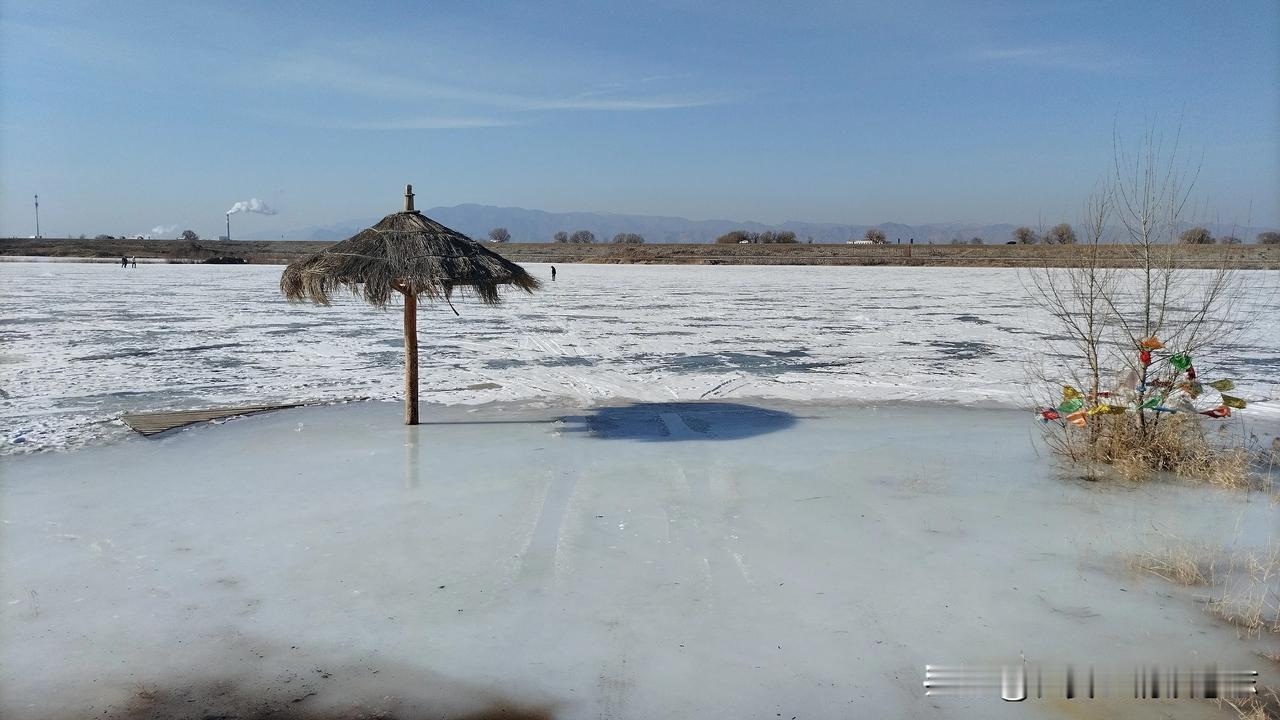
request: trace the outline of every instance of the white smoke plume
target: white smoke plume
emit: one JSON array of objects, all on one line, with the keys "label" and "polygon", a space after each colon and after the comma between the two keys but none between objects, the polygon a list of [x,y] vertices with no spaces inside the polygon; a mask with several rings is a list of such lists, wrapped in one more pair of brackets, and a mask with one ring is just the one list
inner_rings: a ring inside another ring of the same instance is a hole
[{"label": "white smoke plume", "polygon": [[154,237],[159,236],[169,236],[174,234],[178,230],[179,226],[177,225],[159,225],[150,229],[150,235]]},{"label": "white smoke plume", "polygon": [[237,202],[227,211],[226,215],[241,213],[253,213],[265,215],[273,215],[278,214],[276,210],[271,208],[257,198],[251,198],[250,200]]}]

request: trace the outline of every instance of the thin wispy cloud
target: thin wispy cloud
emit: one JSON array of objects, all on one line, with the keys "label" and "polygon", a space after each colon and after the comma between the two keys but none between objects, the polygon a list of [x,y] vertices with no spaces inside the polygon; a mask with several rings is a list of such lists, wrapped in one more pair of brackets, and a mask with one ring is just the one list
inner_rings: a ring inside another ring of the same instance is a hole
[{"label": "thin wispy cloud", "polygon": [[623,98],[615,98],[582,95],[561,99],[531,99],[519,109],[530,110],[586,110],[609,111],[634,111],[667,110],[702,107],[723,104],[731,101],[730,96],[702,95],[677,95]]},{"label": "thin wispy cloud", "polygon": [[1141,58],[1130,54],[1111,51],[1101,47],[1087,44],[1040,44],[1032,45],[978,48],[969,54],[969,59],[974,61],[1007,64],[1039,69],[1084,72],[1106,72],[1138,69],[1147,63]]},{"label": "thin wispy cloud", "polygon": [[[357,96],[402,101],[450,101],[459,104],[481,106],[500,111],[516,113],[544,111],[602,111],[615,112],[671,110],[721,104],[734,100],[729,94],[703,92],[627,94],[627,83],[610,83],[607,90],[599,89],[558,95],[553,93],[526,94],[478,89],[440,81],[424,80],[383,72],[376,69],[326,58],[293,56],[272,61],[265,65],[258,76],[262,80],[294,88],[302,87]],[[650,78],[641,78],[636,84],[653,84]]]},{"label": "thin wispy cloud", "polygon": [[108,71],[131,75],[143,72],[148,67],[144,58],[138,53],[123,53],[114,45],[93,30],[64,22],[46,21],[39,24],[6,19],[0,29],[0,58],[18,48],[25,48],[30,55],[43,59],[58,59],[94,71]]},{"label": "thin wispy cloud", "polygon": [[407,117],[376,121],[326,122],[323,126],[332,129],[373,130],[384,130],[388,131],[403,130],[469,129],[503,127],[521,124],[514,121],[496,118],[478,117],[427,117]]}]

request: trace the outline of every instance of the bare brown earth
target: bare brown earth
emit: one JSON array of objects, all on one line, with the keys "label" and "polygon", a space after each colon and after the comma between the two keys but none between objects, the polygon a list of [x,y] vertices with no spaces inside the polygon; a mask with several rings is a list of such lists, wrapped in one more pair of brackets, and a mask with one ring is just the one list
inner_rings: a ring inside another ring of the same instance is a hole
[{"label": "bare brown earth", "polygon": [[[613,244],[574,245],[550,243],[488,244],[490,248],[516,262],[629,264],[782,265],[898,265],[991,267],[1064,266],[1077,263],[1082,246],[1040,245],[859,245],[837,244],[753,245],[675,244],[617,245]],[[334,243],[303,241],[227,241],[30,239],[0,238],[0,256],[32,256],[111,259],[125,256],[174,262],[202,262],[215,257],[238,258],[250,263],[277,264],[290,262]],[[1226,262],[1243,269],[1280,269],[1280,246],[1249,245],[1173,247],[1178,262],[1186,267],[1217,267]],[[1100,248],[1106,265],[1125,266],[1134,264],[1133,248],[1123,245],[1110,245]]]}]

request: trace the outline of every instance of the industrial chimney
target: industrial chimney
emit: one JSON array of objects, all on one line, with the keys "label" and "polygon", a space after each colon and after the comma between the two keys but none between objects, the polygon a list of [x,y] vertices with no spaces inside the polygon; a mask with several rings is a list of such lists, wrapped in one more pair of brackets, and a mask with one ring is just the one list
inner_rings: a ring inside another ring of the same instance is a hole
[{"label": "industrial chimney", "polygon": [[411,212],[415,212],[414,207],[414,195],[411,184],[407,184],[405,192],[405,207],[404,212],[408,213]]},{"label": "industrial chimney", "polygon": [[229,219],[230,217],[230,213],[226,213],[226,240],[229,241],[231,240],[230,229],[230,224]]}]

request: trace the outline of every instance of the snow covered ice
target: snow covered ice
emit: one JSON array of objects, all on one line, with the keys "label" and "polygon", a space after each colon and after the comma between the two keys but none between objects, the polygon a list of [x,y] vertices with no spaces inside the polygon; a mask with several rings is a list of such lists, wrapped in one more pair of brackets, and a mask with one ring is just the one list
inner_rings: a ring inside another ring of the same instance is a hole
[{"label": "snow covered ice", "polygon": [[[834,401],[924,401],[980,406],[1026,406],[1026,372],[1055,334],[1052,319],[1029,304],[1017,270],[899,267],[661,266],[563,265],[558,280],[532,296],[508,292],[507,303],[494,309],[458,301],[459,318],[442,305],[420,309],[423,401],[450,405],[519,400],[580,407],[617,399],[656,401],[749,398]],[[0,369],[2,376],[0,453],[69,447],[127,435],[116,419],[122,412],[270,403],[400,398],[402,390],[402,333],[397,310],[379,312],[348,296],[328,308],[286,304],[278,293],[280,266],[144,265],[133,271],[103,264],[0,263]],[[1244,272],[1243,283],[1256,290],[1250,335],[1199,367],[1234,377],[1253,415],[1280,414],[1280,346],[1280,313],[1274,312],[1277,273]],[[549,267],[529,263],[530,272],[549,281]]]}]

